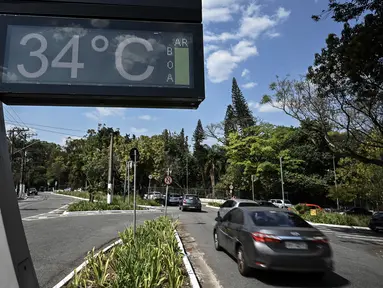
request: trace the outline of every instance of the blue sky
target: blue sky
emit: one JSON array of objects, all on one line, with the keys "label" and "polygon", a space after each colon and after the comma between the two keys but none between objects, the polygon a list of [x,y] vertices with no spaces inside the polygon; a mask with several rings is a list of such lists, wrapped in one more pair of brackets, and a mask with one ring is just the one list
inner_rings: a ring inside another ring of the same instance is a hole
[{"label": "blue sky", "polygon": [[[119,128],[121,132],[139,135],[151,135],[160,133],[165,129],[180,131],[182,127],[190,138],[199,118],[204,125],[223,121],[227,105],[231,103],[231,84],[232,76],[236,78],[255,116],[277,125],[297,125],[293,119],[269,106],[258,105],[263,95],[269,92],[269,84],[274,81],[276,75],[297,77],[307,71],[307,67],[313,63],[314,55],[325,46],[325,39],[329,33],[339,33],[341,27],[330,19],[314,22],[310,16],[319,13],[327,7],[328,0],[203,0],[206,98],[197,110],[95,108],[45,107],[5,106],[5,117],[8,125],[22,123],[17,126],[27,126],[38,134],[37,138],[62,144],[68,136],[83,136],[89,128],[97,129],[97,123],[104,123],[108,126]],[[209,145],[215,141],[208,140]]]}]

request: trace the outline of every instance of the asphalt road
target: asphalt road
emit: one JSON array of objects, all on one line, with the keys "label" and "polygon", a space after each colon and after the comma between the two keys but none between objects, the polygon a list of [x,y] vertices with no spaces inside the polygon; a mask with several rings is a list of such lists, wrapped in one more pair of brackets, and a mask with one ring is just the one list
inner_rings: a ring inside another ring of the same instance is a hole
[{"label": "asphalt road", "polygon": [[204,208],[204,213],[192,212],[179,212],[179,219],[182,225],[179,227],[191,235],[194,239],[196,247],[191,253],[202,254],[205,261],[215,275],[221,286],[225,288],[239,287],[243,288],[248,287],[255,287],[259,288],[268,287],[349,287],[357,288],[374,287],[382,287],[383,275],[383,234],[377,234],[369,231],[361,232],[363,231],[323,228],[320,229],[329,237],[334,252],[335,272],[326,277],[321,283],[316,283],[300,274],[272,273],[259,273],[255,272],[253,277],[245,278],[239,274],[235,260],[231,258],[224,252],[215,251],[213,243],[213,238],[212,234],[217,210],[208,208]]},{"label": "asphalt road", "polygon": [[76,200],[72,198],[62,196],[54,195],[48,192],[39,192],[38,196],[31,195],[25,200],[20,200],[18,201],[20,213],[22,218],[24,218],[41,214],[50,212],[59,208]]},{"label": "asphalt road", "polygon": [[[82,263],[87,253],[94,247],[98,250],[117,239],[118,233],[132,224],[133,218],[132,214],[108,215],[74,216],[62,216],[55,214],[50,218],[35,219],[25,218],[43,213],[48,213],[74,200],[66,197],[42,193],[41,198],[37,198],[33,201],[23,203],[19,203],[21,213],[24,219],[23,223],[34,266],[36,271],[40,287],[45,288],[51,288],[61,280],[75,268]],[[146,220],[152,219],[161,215],[159,212],[141,213],[138,210],[137,217],[137,224],[140,225]]]}]

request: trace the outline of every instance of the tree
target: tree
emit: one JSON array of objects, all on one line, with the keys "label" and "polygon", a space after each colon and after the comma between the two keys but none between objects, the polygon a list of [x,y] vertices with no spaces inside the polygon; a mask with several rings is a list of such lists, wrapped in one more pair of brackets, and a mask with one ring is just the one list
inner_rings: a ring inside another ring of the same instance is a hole
[{"label": "tree", "polygon": [[197,164],[198,168],[198,172],[197,173],[200,180],[200,184],[203,188],[205,185],[205,181],[204,168],[207,151],[203,145],[203,141],[207,138],[206,137],[202,124],[201,120],[199,119],[195,130],[193,134],[194,148],[194,152],[193,156],[195,157]]},{"label": "tree", "polygon": [[243,130],[254,125],[255,123],[252,113],[249,108],[247,103],[239,87],[235,78],[233,78],[232,85],[232,110],[235,110],[230,112],[234,112],[236,117],[233,117],[234,115],[229,115],[233,118],[231,119],[236,119],[235,121],[238,126],[239,129]]},{"label": "tree", "polygon": [[224,135],[226,143],[227,143],[230,133],[237,131],[236,121],[236,117],[235,112],[232,105],[228,105],[225,116],[224,123]]},{"label": "tree", "polygon": [[[264,98],[264,102],[272,102],[300,121],[305,120],[312,120],[316,125],[310,126],[323,136],[333,151],[343,156],[348,156],[368,164],[383,166],[383,43],[382,35],[383,31],[383,0],[352,0],[346,1],[330,0],[328,9],[318,16],[313,16],[314,20],[319,21],[323,16],[331,15],[335,22],[345,23],[340,36],[331,33],[326,40],[327,47],[315,56],[314,66],[309,68],[308,78],[303,81],[278,81],[270,87],[276,93],[272,97]],[[369,148],[378,148],[382,151],[378,155],[373,157],[368,154]],[[358,19],[363,16],[363,20]]]}]

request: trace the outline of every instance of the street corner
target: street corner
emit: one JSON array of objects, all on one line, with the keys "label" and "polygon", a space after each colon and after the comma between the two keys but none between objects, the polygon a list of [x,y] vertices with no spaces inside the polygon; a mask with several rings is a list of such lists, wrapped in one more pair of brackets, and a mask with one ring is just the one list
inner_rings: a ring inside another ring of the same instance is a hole
[{"label": "street corner", "polygon": [[198,248],[197,242],[191,235],[191,234],[186,231],[184,224],[180,223],[177,227],[177,231],[180,237],[185,250],[190,261],[196,274],[201,287],[208,288],[220,288],[222,287],[219,282],[212,269],[209,267],[204,259],[204,254]]}]

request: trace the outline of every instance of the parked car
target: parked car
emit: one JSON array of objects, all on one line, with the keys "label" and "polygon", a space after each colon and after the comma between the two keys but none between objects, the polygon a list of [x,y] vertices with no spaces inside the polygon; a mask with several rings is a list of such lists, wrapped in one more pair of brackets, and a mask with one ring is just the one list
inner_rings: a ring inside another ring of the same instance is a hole
[{"label": "parked car", "polygon": [[182,197],[182,195],[178,194],[169,194],[168,197],[168,205],[179,205],[179,202]]},{"label": "parked car", "polygon": [[195,210],[201,212],[202,210],[202,204],[198,196],[197,195],[187,194],[183,196],[181,202],[180,200],[180,204],[179,209],[183,211],[188,210]]},{"label": "parked car", "polygon": [[286,207],[284,208],[289,208],[293,206],[289,200],[285,199],[286,200],[278,199],[270,199],[270,202],[274,204],[276,206],[280,208]]},{"label": "parked car", "polygon": [[27,193],[27,195],[33,195],[31,194],[35,195],[38,195],[38,192],[36,188],[30,188]]},{"label": "parked car", "polygon": [[231,199],[226,201],[220,206],[220,207],[217,213],[217,216],[221,216],[222,217],[228,212],[232,209],[237,207],[254,206],[259,206],[258,203],[252,200],[246,199]]},{"label": "parked car", "polygon": [[369,216],[373,214],[372,212],[362,207],[354,207],[352,208],[340,213],[340,214],[353,215],[364,215]]},{"label": "parked car", "polygon": [[163,197],[161,193],[159,192],[151,192],[149,193],[148,194],[147,199],[152,200],[159,200],[163,199]]},{"label": "parked car", "polygon": [[313,276],[320,280],[327,272],[333,270],[333,254],[328,240],[323,233],[309,224],[298,215],[285,209],[266,207],[238,207],[230,211],[223,217],[217,217],[213,233],[214,244],[217,251],[223,249],[236,258],[239,272],[246,277],[254,269],[280,271],[303,272],[314,272]]},{"label": "parked car", "polygon": [[270,202],[265,200],[254,200],[257,202],[258,206],[267,207],[275,207],[273,208],[277,207],[277,206]]},{"label": "parked car", "polygon": [[378,232],[379,231],[383,231],[383,211],[379,211],[372,215],[372,216],[369,223],[369,228],[374,231]]}]

